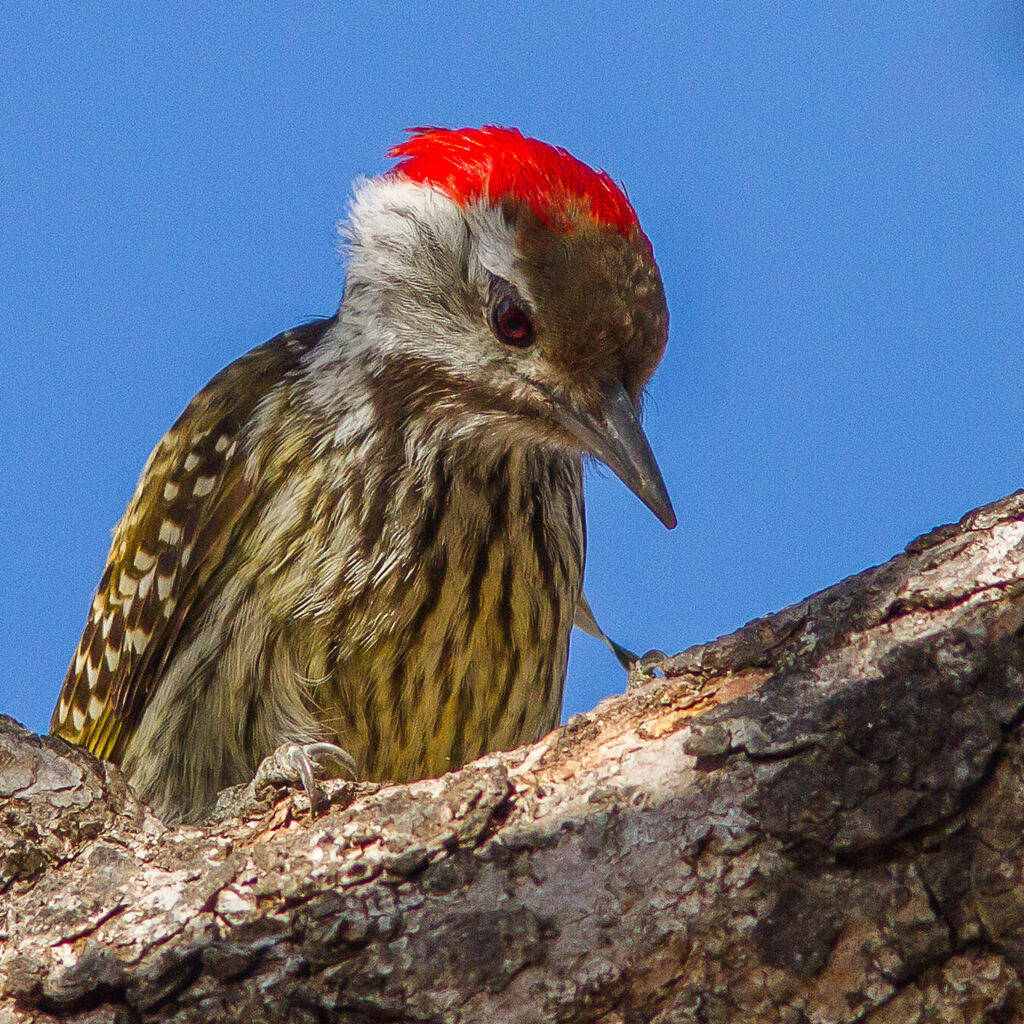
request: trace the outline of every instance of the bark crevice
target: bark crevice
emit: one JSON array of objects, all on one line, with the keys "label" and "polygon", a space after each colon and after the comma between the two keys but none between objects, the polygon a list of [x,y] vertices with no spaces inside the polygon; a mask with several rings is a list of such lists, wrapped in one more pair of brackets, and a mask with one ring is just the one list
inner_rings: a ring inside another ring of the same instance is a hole
[{"label": "bark crevice", "polygon": [[18,1021],[437,1021],[741,1022],[994,1022],[1024,1019],[1024,498],[1020,492],[915,540],[896,558],[735,632],[634,672],[629,689],[528,748],[488,756],[454,774],[405,786],[329,783],[327,810],[312,821],[302,794],[267,791],[258,802],[227,799],[208,825],[166,827],[138,802],[117,771],[59,740],[36,736],[0,717],[0,1024]]}]

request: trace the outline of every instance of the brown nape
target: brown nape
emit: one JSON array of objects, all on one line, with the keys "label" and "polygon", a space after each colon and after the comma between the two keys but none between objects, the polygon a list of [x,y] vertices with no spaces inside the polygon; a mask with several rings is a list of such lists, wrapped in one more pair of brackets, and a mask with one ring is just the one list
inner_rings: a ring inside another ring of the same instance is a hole
[{"label": "brown nape", "polygon": [[601,384],[616,376],[636,403],[661,358],[668,336],[668,312],[661,277],[645,235],[638,229],[628,238],[580,213],[573,219],[574,229],[568,233],[552,232],[528,207],[506,208],[506,214],[514,216],[530,286],[537,304],[535,313],[538,340],[551,364],[563,371],[567,379]]}]

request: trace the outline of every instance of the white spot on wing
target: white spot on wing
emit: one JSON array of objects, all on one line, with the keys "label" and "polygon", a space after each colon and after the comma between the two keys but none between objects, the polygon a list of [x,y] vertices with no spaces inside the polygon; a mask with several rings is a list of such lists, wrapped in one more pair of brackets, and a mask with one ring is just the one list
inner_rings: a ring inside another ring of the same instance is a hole
[{"label": "white spot on wing", "polygon": [[140,547],[135,553],[133,561],[134,566],[142,572],[148,571],[153,565],[155,561],[155,557],[151,556]]},{"label": "white spot on wing", "polygon": [[155,574],[155,569],[151,569],[144,577],[139,580],[138,587],[138,596],[141,601],[145,599],[153,583]]},{"label": "white spot on wing", "polygon": [[171,591],[173,580],[173,576],[158,575],[156,579],[157,594],[160,601],[166,600]]},{"label": "white spot on wing", "polygon": [[95,696],[91,696],[89,701],[88,712],[89,718],[95,721],[101,717],[104,709],[104,702],[99,699]]},{"label": "white spot on wing", "polygon": [[73,706],[71,710],[72,722],[75,730],[80,732],[86,722],[86,716],[77,706]]},{"label": "white spot on wing", "polygon": [[199,457],[195,454],[190,452],[185,461],[184,466],[186,472],[190,472],[198,466],[200,461]]},{"label": "white spot on wing", "polygon": [[178,495],[180,489],[178,484],[168,481],[165,485],[163,491],[163,499],[169,502],[174,500]]},{"label": "white spot on wing", "polygon": [[90,689],[95,686],[99,672],[99,667],[92,664],[91,660],[87,659],[85,668]]},{"label": "white spot on wing", "polygon": [[197,478],[193,490],[193,494],[198,497],[202,497],[208,494],[212,491],[217,478],[213,476],[202,476]]},{"label": "white spot on wing", "polygon": [[147,632],[142,628],[137,628],[133,630],[127,630],[125,634],[126,643],[132,647],[136,653],[141,655],[145,651],[149,638]]},{"label": "white spot on wing", "polygon": [[182,550],[180,556],[180,562],[182,567],[186,567],[189,561],[192,549],[192,545],[187,545]]},{"label": "white spot on wing", "polygon": [[109,670],[112,672],[116,671],[119,663],[120,651],[111,647],[108,645],[105,650],[105,657]]},{"label": "white spot on wing", "polygon": [[58,721],[62,726],[66,721],[69,709],[66,700],[62,698],[59,703],[58,708]]},{"label": "white spot on wing", "polygon": [[215,444],[215,452],[222,453],[227,449],[230,443],[230,438],[226,435],[220,435]]},{"label": "white spot on wing", "polygon": [[126,597],[135,595],[137,588],[137,581],[122,571],[119,576],[118,585],[117,590]]},{"label": "white spot on wing", "polygon": [[160,541],[175,547],[180,542],[182,534],[182,528],[169,520],[164,520],[161,525],[159,535]]}]

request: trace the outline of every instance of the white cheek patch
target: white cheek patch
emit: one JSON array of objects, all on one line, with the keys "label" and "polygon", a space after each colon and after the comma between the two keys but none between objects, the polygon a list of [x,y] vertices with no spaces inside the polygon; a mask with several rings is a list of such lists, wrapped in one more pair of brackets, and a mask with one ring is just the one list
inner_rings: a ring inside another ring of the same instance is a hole
[{"label": "white cheek patch", "polygon": [[509,356],[493,336],[486,316],[492,276],[511,281],[528,302],[534,302],[522,273],[515,229],[506,222],[501,210],[480,199],[463,206],[439,189],[397,177],[364,178],[356,182],[347,222],[340,227],[341,246],[348,263],[345,293],[338,321],[310,357],[307,366],[315,383],[310,393],[316,405],[345,421],[334,440],[341,445],[362,428],[365,417],[363,396],[352,393],[353,365],[371,375],[382,373],[389,357],[417,357],[447,369],[453,381],[461,380],[515,385],[518,380]]},{"label": "white cheek patch", "polygon": [[[347,223],[340,226],[342,245],[349,259],[349,273],[357,279],[368,280],[415,277],[422,273],[429,246],[436,246],[453,254],[464,249],[468,240],[471,261],[491,274],[513,283],[528,301],[535,301],[519,268],[520,256],[515,229],[507,222],[500,209],[481,199],[463,206],[435,188],[399,178],[377,177],[357,180]],[[486,278],[472,264],[469,269],[472,278]]]},{"label": "white cheek patch", "polygon": [[378,266],[386,270],[391,263],[414,267],[417,253],[421,254],[426,236],[433,236],[438,244],[449,251],[457,251],[465,231],[465,221],[461,209],[452,199],[435,189],[399,178],[376,177],[357,179],[347,221],[338,226],[343,250],[349,256],[350,272],[360,276]]},{"label": "white cheek patch", "polygon": [[[357,181],[347,223],[341,226],[342,249],[348,256],[348,271],[341,318],[336,335],[337,346],[350,358],[378,359],[388,351],[403,350],[415,351],[419,338],[428,337],[446,314],[443,305],[434,310],[430,303],[440,289],[451,290],[463,275],[460,264],[469,248],[469,231],[461,208],[449,197],[429,187],[398,178],[376,177]],[[314,358],[314,364],[326,358],[326,345]]]}]

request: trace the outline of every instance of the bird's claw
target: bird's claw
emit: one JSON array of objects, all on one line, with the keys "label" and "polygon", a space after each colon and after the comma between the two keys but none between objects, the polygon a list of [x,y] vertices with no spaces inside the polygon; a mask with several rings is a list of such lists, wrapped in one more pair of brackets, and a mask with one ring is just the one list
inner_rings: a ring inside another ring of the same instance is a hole
[{"label": "bird's claw", "polygon": [[633,660],[629,667],[627,687],[627,692],[630,692],[636,688],[650,683],[652,679],[664,676],[663,664],[668,660],[668,656],[661,650],[651,650],[641,656],[633,656]]},{"label": "bird's claw", "polygon": [[349,779],[355,782],[358,778],[357,766],[351,755],[341,747],[327,742],[302,743],[285,743],[261,761],[253,782],[256,791],[266,786],[294,786],[300,783],[310,802],[311,814],[316,814],[323,798],[316,779]]}]

